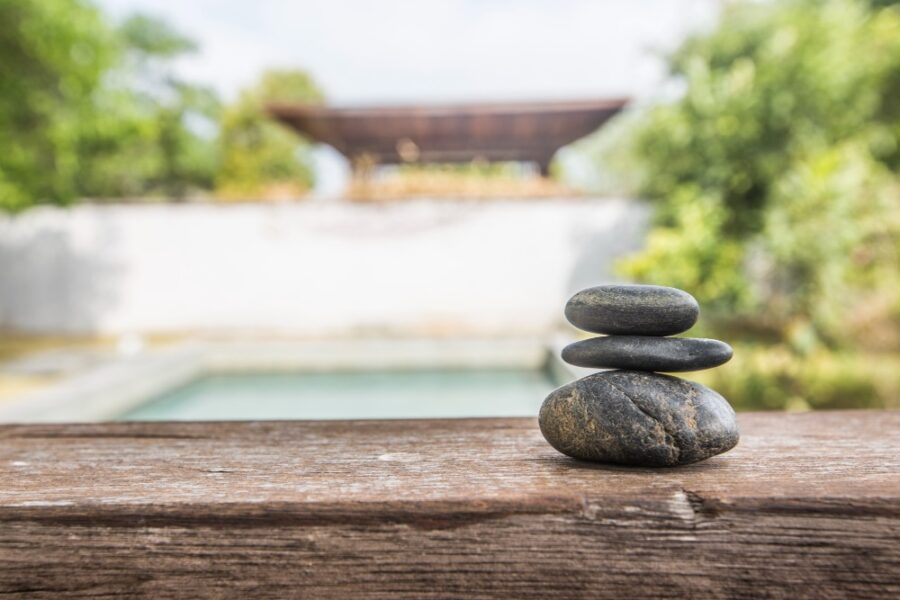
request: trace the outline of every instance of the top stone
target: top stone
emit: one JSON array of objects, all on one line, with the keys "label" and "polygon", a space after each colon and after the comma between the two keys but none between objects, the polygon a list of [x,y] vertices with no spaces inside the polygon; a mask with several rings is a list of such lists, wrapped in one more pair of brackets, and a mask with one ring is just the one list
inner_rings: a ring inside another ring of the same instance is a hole
[{"label": "top stone", "polygon": [[604,285],[585,289],[575,294],[568,302],[565,309],[566,318],[576,327],[591,332],[616,335],[666,336],[683,332],[693,326],[699,315],[699,305],[693,297],[685,291],[669,287],[650,285]]}]

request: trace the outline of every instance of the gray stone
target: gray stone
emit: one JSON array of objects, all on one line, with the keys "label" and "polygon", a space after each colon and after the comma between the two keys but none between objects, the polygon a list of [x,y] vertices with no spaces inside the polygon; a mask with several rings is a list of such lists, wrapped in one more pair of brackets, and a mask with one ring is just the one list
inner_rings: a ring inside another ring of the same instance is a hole
[{"label": "gray stone", "polygon": [[575,294],[568,302],[565,309],[566,318],[576,327],[591,332],[609,334],[662,336],[675,334],[685,331],[694,325],[699,315],[699,306],[696,300],[686,292],[675,288],[649,285],[605,285],[585,289]]},{"label": "gray stone", "polygon": [[691,371],[711,368],[723,364],[732,358],[733,350],[729,345],[718,340],[699,338],[685,338],[642,336],[607,336],[584,340],[566,346],[562,352],[562,359],[571,364],[584,367],[625,369],[668,372]]},{"label": "gray stone", "polygon": [[699,384],[670,376],[638,371],[617,370],[594,374],[559,388],[550,394],[541,407],[539,421],[542,434],[554,448],[571,457],[598,462],[637,466],[657,467],[682,465],[700,461],[733,448],[739,440],[734,411],[723,397],[714,391]]}]

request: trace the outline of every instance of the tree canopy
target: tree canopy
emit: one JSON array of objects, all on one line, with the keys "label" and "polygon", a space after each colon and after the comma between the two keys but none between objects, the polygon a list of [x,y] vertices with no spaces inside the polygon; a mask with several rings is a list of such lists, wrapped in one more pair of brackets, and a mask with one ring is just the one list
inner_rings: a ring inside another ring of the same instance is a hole
[{"label": "tree canopy", "polygon": [[79,148],[85,133],[98,120],[98,111],[92,99],[102,85],[103,76],[116,60],[115,36],[94,8],[78,0],[0,0],[0,86],[0,187],[0,208],[11,210],[21,209],[35,202],[66,203],[78,195]]},{"label": "tree canopy", "polygon": [[289,183],[296,194],[310,186],[312,177],[302,140],[268,119],[261,108],[269,100],[319,101],[322,96],[310,78],[301,71],[271,72],[224,112],[216,94],[210,89],[177,76],[173,61],[196,50],[196,43],[161,20],[147,15],[134,15],[119,23],[111,23],[87,0],[0,0],[0,135],[0,210],[17,211],[35,204],[66,204],[81,198],[121,198],[156,195],[177,200],[195,192],[209,192],[216,186],[251,194],[272,183]]},{"label": "tree canopy", "polygon": [[301,194],[313,185],[313,173],[309,156],[309,145],[296,134],[272,119],[264,112],[266,103],[281,102],[321,103],[324,95],[305,72],[293,70],[270,70],[263,74],[256,85],[242,92],[238,100],[223,112],[219,139],[222,156],[222,163],[216,179],[217,190],[222,196],[243,198]]},{"label": "tree canopy", "polygon": [[900,13],[896,5],[880,6],[849,0],[794,0],[778,3],[728,4],[717,30],[688,40],[670,59],[672,73],[685,87],[679,99],[650,108],[632,132],[631,150],[638,173],[639,193],[656,205],[656,223],[645,250],[622,264],[623,272],[638,279],[690,289],[720,319],[746,318],[786,336],[840,345],[850,338],[854,318],[875,311],[896,324],[900,318],[900,186]]}]

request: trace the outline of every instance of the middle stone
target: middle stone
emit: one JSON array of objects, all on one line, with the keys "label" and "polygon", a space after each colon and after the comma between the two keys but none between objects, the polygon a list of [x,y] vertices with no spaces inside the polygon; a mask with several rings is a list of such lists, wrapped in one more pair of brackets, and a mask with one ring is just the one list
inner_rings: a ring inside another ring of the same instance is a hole
[{"label": "middle stone", "polygon": [[699,338],[678,338],[643,336],[608,336],[593,338],[573,343],[564,348],[561,355],[563,360],[576,366],[596,368],[611,368],[650,371],[675,372],[706,369],[721,365],[731,359],[733,351],[729,345],[718,340]]}]

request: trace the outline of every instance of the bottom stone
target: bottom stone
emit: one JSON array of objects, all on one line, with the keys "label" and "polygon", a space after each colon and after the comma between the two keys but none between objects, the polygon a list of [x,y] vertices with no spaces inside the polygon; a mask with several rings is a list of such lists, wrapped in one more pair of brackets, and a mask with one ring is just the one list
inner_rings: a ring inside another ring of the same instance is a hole
[{"label": "bottom stone", "polygon": [[542,434],[555,449],[574,458],[625,465],[655,467],[683,465],[703,460],[731,449],[738,443],[739,437],[734,411],[725,399],[716,392],[700,384],[665,375],[640,371],[615,370],[591,375],[556,389],[546,399],[541,407],[539,421]]}]

